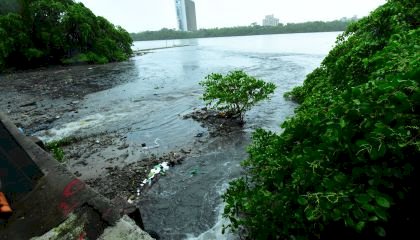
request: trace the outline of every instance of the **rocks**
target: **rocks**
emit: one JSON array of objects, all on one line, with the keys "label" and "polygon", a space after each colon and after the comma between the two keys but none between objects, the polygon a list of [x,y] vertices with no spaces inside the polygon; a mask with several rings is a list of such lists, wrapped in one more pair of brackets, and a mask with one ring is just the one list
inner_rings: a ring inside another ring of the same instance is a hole
[{"label": "rocks", "polygon": [[44,144],[38,137],[32,136],[27,137],[33,142],[43,149],[45,150],[46,149]]},{"label": "rocks", "polygon": [[205,134],[201,132],[197,134],[194,136],[199,138],[204,136],[202,135]]},{"label": "rocks", "polygon": [[[202,126],[208,128],[211,137],[215,137],[228,134],[232,132],[237,131],[242,129],[244,123],[237,118],[229,118],[225,113],[207,109],[208,108],[202,108],[182,117],[185,119],[191,118],[192,119],[202,123]],[[202,137],[204,133],[199,133],[194,137]]]},{"label": "rocks", "polygon": [[121,150],[126,149],[130,146],[126,143],[122,145],[117,148],[119,150]]},{"label": "rocks", "polygon": [[85,161],[87,160],[83,160],[78,162],[74,165],[79,165],[86,166],[89,164]]},{"label": "rocks", "polygon": [[19,106],[19,107],[23,107],[34,106],[36,105],[36,102],[31,102],[24,104]]}]

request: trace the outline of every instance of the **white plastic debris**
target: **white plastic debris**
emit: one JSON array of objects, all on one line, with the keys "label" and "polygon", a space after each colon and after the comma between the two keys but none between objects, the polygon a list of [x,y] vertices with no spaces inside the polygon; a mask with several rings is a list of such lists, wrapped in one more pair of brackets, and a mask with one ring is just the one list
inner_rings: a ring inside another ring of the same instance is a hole
[{"label": "white plastic debris", "polygon": [[23,128],[19,127],[18,128],[19,132],[22,134],[24,134],[24,132]]},{"label": "white plastic debris", "polygon": [[[152,180],[159,174],[165,174],[165,172],[169,170],[169,163],[167,162],[162,162],[162,163],[155,165],[150,171],[147,177],[147,179],[144,179],[140,185],[140,187],[144,187],[144,185],[148,184],[150,187],[152,183]],[[138,191],[138,196],[139,194],[139,189]]]},{"label": "white plastic debris", "polygon": [[154,142],[156,144],[152,146],[147,147],[144,143],[144,147],[142,144],[142,149],[144,150],[148,150],[160,147],[160,144],[157,142],[160,141],[159,137],[158,139],[157,137]]},{"label": "white plastic debris", "polygon": [[160,164],[163,172],[167,172],[165,171],[169,170],[169,165],[168,164],[170,163],[166,162],[164,162]]}]

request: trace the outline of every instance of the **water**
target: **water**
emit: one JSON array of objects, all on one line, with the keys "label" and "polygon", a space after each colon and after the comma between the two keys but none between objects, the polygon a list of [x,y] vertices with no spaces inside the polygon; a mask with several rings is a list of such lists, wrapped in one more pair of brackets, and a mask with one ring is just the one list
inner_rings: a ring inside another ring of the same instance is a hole
[{"label": "water", "polygon": [[[327,33],[291,34],[163,41],[135,42],[133,49],[147,49],[186,44],[190,46],[157,50],[143,56],[134,57],[128,62],[117,64],[111,75],[116,78],[130,79],[130,82],[105,91],[89,95],[82,103],[79,111],[80,119],[70,122],[64,117],[58,121],[53,129],[38,134],[48,140],[55,139],[70,135],[89,134],[118,130],[125,132],[130,143],[137,144],[145,142],[152,146],[155,138],[161,139],[159,151],[166,152],[184,147],[195,146],[196,150],[183,164],[172,169],[147,192],[139,203],[146,227],[159,233],[163,239],[234,239],[234,235],[220,235],[221,228],[225,220],[221,219],[222,207],[220,197],[229,181],[243,174],[239,163],[247,157],[245,149],[250,142],[250,135],[255,128],[262,128],[277,132],[281,130],[279,126],[287,117],[291,116],[296,105],[283,99],[283,94],[303,82],[306,75],[318,66],[335,42],[338,32]],[[258,105],[246,115],[246,124],[243,130],[224,137],[210,138],[206,129],[192,120],[181,117],[204,104],[199,98],[203,90],[198,84],[207,74],[214,72],[226,73],[235,69],[242,69],[254,76],[276,84],[277,88],[271,99]],[[198,133],[205,133],[201,144],[194,136]]]}]

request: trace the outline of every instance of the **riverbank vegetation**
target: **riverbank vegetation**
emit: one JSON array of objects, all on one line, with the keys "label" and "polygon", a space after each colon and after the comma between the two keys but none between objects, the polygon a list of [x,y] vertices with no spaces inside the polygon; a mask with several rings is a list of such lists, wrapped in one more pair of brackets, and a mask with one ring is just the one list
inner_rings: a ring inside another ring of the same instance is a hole
[{"label": "riverbank vegetation", "polygon": [[233,27],[225,28],[203,29],[192,32],[184,32],[165,28],[159,31],[148,31],[137,33],[132,33],[130,34],[134,41],[162,40],[177,39],[202,38],[215,37],[240,36],[272,34],[294,33],[321,32],[344,31],[349,24],[355,20],[349,19],[346,20],[340,20],[325,22],[320,21],[300,23],[289,23],[285,25],[281,24],[277,26],[261,26],[254,24],[251,26]]},{"label": "riverbank vegetation", "polygon": [[247,170],[246,176],[232,182],[224,196],[226,204],[224,216],[230,219],[229,227],[252,239],[404,239],[417,234],[418,194],[418,160],[420,156],[420,90],[419,86],[420,72],[420,53],[419,6],[416,0],[389,0],[386,4],[378,8],[368,16],[353,24],[338,38],[335,47],[322,62],[321,66],[308,75],[303,85],[294,89],[286,96],[302,104],[297,109],[294,116],[281,125],[284,130],[281,134],[258,129],[253,136],[253,144],[248,148],[249,158],[242,164]]},{"label": "riverbank vegetation", "polygon": [[200,82],[200,85],[204,87],[203,100],[206,102],[207,106],[218,111],[226,117],[231,118],[238,118],[242,123],[246,111],[250,110],[254,105],[261,101],[269,98],[269,95],[273,93],[276,87],[274,83],[268,83],[248,75],[244,71],[239,70],[235,71],[232,71],[224,76],[222,74],[214,73],[207,76],[204,80]]},{"label": "riverbank vegetation", "polygon": [[0,5],[0,71],[10,68],[15,69],[20,69],[58,64],[91,63],[103,63],[126,60],[132,53],[131,47],[132,43],[130,36],[123,28],[115,26],[102,17],[97,17],[81,3],[77,3],[72,0],[3,0]]}]

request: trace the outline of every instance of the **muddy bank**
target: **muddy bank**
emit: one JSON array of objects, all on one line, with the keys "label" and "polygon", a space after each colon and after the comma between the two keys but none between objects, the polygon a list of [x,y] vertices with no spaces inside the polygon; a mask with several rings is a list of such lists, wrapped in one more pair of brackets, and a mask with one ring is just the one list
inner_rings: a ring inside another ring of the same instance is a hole
[{"label": "muddy bank", "polygon": [[0,108],[2,112],[6,113],[13,122],[19,127],[23,128],[27,134],[31,134],[38,131],[49,128],[53,122],[63,117],[70,118],[76,118],[78,114],[78,109],[80,101],[88,94],[108,89],[120,84],[134,80],[129,76],[122,78],[120,77],[121,73],[135,67],[134,62],[132,60],[122,63],[114,63],[103,65],[89,65],[66,67],[54,67],[24,71],[8,74],[0,74]]},{"label": "muddy bank", "polygon": [[[65,165],[69,169],[77,176],[84,180],[91,186],[105,196],[111,199],[118,198],[133,201],[139,200],[143,193],[149,191],[154,184],[167,173],[158,174],[148,183],[143,182],[149,178],[151,170],[158,165],[166,162],[172,171],[174,166],[182,164],[184,160],[201,154],[203,150],[207,148],[209,144],[213,142],[217,139],[222,139],[229,135],[237,135],[242,129],[242,123],[235,120],[225,118],[220,116],[217,112],[205,109],[199,109],[184,116],[184,118],[191,118],[201,122],[202,126],[209,129],[209,133],[199,133],[193,137],[194,143],[188,148],[180,148],[173,151],[167,152],[161,150],[159,145],[151,144],[147,143],[135,144],[127,140],[125,132],[114,132],[88,136],[74,139],[71,143],[63,147],[65,154]],[[191,170],[192,175],[197,174],[196,170]]]},{"label": "muddy bank", "polygon": [[[246,123],[237,118],[231,118],[227,116],[222,112],[217,111],[203,107],[205,108],[196,109],[192,112],[183,116],[183,119],[192,119],[200,123],[202,127],[207,129],[211,137],[224,136],[234,132],[241,131]],[[199,134],[197,137],[201,136]]]}]

